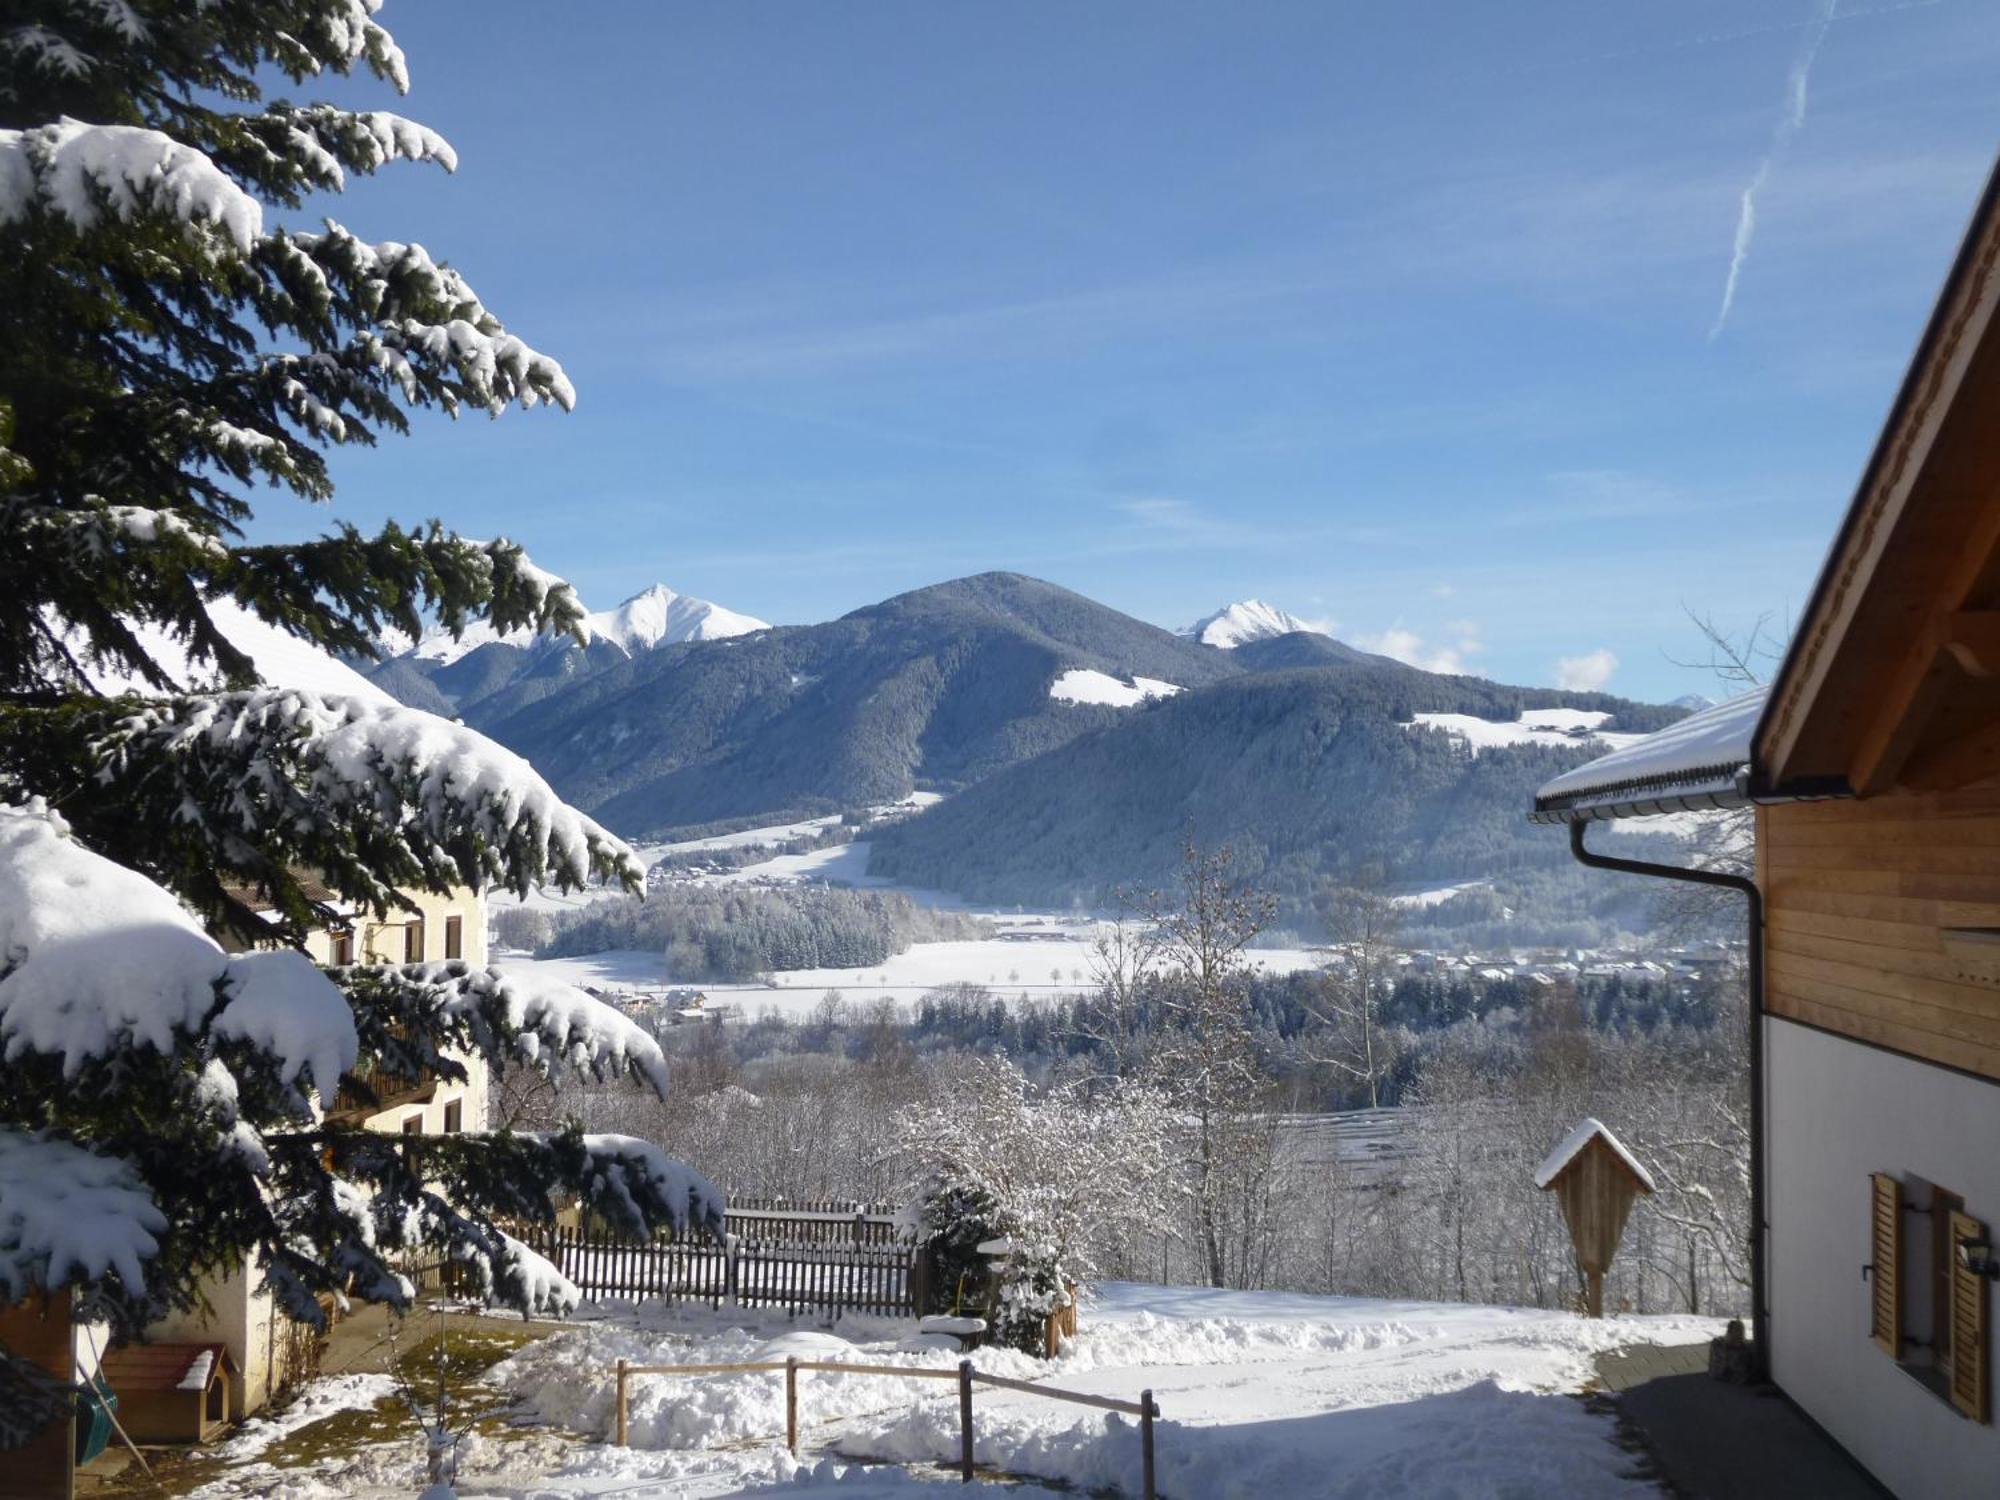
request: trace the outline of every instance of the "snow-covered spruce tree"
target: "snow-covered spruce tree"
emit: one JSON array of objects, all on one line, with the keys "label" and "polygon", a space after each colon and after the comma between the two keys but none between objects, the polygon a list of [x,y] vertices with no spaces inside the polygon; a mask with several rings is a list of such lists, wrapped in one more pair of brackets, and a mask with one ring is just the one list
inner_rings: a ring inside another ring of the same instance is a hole
[{"label": "snow-covered spruce tree", "polygon": [[445,1252],[494,1297],[520,1307],[560,1305],[574,1294],[499,1223],[544,1218],[558,1186],[628,1229],[717,1217],[714,1189],[643,1142],[578,1133],[389,1139],[325,1121],[320,1109],[356,1067],[454,1077],[503,1059],[664,1081],[658,1046],[588,996],[452,965],[318,971],[297,946],[345,905],[387,915],[405,890],[636,878],[624,846],[558,800],[525,763],[454,724],[378,703],[258,686],[253,663],[217,623],[232,608],[333,651],[366,651],[384,628],[488,618],[500,627],[573,628],[578,602],[508,541],[468,541],[434,524],[365,536],[345,525],[304,545],[242,545],[239,531],[259,490],[329,498],[325,449],[403,429],[408,407],[486,410],[574,399],[560,366],[506,331],[458,273],[415,244],[365,242],[335,223],[282,223],[285,212],[397,159],[454,166],[446,141],[398,115],[265,97],[268,85],[360,71],[404,89],[403,57],[365,0],[22,0],[0,9],[0,1061],[0,1301],[68,1285],[129,1334],[164,1306],[190,1305],[207,1273],[257,1267],[293,1315],[312,1320],[322,1291],[406,1300],[396,1254],[420,1243]]}]

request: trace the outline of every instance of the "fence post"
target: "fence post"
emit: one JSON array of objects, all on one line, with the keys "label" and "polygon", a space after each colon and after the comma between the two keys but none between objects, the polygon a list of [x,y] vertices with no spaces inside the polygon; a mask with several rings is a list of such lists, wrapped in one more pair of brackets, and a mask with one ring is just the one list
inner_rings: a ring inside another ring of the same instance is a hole
[{"label": "fence post", "polygon": [[962,1484],[973,1483],[974,1453],[974,1435],[972,1410],[973,1370],[972,1362],[967,1358],[959,1364],[959,1397],[961,1432],[961,1454]]},{"label": "fence post", "polygon": [[786,1364],[787,1399],[787,1421],[788,1447],[795,1458],[798,1451],[798,1395],[797,1382],[799,1362],[797,1356],[788,1356]]},{"label": "fence post", "polygon": [[727,1233],[724,1238],[725,1256],[725,1295],[728,1307],[735,1308],[739,1306],[739,1250],[741,1243],[740,1237]]},{"label": "fence post", "polygon": [[627,1361],[621,1358],[617,1361],[616,1378],[616,1409],[615,1422],[616,1442],[619,1447],[628,1447],[627,1390],[628,1380]]},{"label": "fence post", "polygon": [[1155,1500],[1154,1418],[1157,1410],[1153,1392],[1148,1389],[1141,1393],[1141,1429],[1144,1500]]}]

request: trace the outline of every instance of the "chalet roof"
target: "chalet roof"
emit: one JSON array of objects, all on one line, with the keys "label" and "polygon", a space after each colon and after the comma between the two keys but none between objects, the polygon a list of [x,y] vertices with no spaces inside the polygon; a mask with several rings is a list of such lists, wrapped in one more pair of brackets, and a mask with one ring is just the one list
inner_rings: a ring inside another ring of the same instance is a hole
[{"label": "chalet roof", "polygon": [[1542,822],[1566,822],[1744,805],[1753,743],[1767,693],[1760,687],[1697,713],[1552,779],[1538,790],[1531,818]]},{"label": "chalet roof", "polygon": [[1593,1139],[1601,1139],[1639,1181],[1643,1189],[1650,1194],[1654,1189],[1653,1177],[1626,1149],[1610,1129],[1594,1118],[1584,1118],[1545,1160],[1535,1176],[1536,1187],[1546,1189]]},{"label": "chalet roof", "polygon": [[226,1369],[233,1366],[224,1343],[134,1343],[105,1354],[101,1366],[106,1381],[117,1392],[201,1391],[205,1389],[218,1362]]}]

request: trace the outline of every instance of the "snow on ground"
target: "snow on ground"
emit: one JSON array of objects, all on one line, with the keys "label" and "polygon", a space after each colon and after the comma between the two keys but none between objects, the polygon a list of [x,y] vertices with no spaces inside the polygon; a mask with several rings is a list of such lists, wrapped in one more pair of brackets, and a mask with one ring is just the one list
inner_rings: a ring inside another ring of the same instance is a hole
[{"label": "snow on ground", "polygon": [[1059,701],[1125,707],[1134,706],[1153,698],[1176,695],[1183,690],[1176,684],[1136,675],[1129,683],[1093,669],[1071,669],[1060,674],[1050,686],[1049,696]]},{"label": "snow on ground", "polygon": [[[1044,915],[999,917],[1000,933],[988,939],[919,943],[875,966],[784,971],[771,975],[771,984],[699,984],[712,1003],[735,1004],[748,1019],[769,1011],[797,1020],[808,1016],[834,991],[851,1004],[868,1005],[886,998],[907,1009],[931,992],[959,982],[984,986],[1004,1000],[1051,1000],[1096,989],[1091,968],[1097,921]],[[610,992],[655,990],[670,987],[663,954],[644,950],[616,950],[559,960],[497,955],[494,964],[503,972],[534,972],[564,983]],[[1253,949],[1247,956],[1251,965],[1278,975],[1320,966],[1326,956],[1315,949]]]},{"label": "snow on ground", "polygon": [[1524,711],[1515,721],[1493,721],[1466,714],[1418,712],[1406,729],[1439,729],[1464,743],[1474,755],[1485,749],[1521,744],[1572,745],[1596,745],[1619,750],[1646,737],[1639,734],[1600,731],[1597,727],[1611,716],[1604,712],[1556,708]]},{"label": "snow on ground", "polygon": [[[1618,1444],[1614,1421],[1573,1398],[1591,1381],[1596,1353],[1637,1343],[1692,1343],[1714,1336],[1716,1321],[1684,1317],[1581,1319],[1568,1313],[1112,1283],[1085,1302],[1080,1335],[1053,1363],[994,1348],[973,1355],[980,1370],[1088,1394],[1134,1399],[1150,1388],[1162,1408],[1156,1439],[1161,1492],[1178,1500],[1431,1497],[1648,1497],[1660,1494]],[[913,1325],[898,1320],[847,1317],[826,1328],[801,1327],[779,1314],[607,1304],[604,1317],[522,1348],[489,1377],[513,1402],[515,1427],[473,1439],[461,1469],[460,1496],[544,1500],[566,1497],[749,1497],[823,1489],[848,1500],[929,1500],[962,1490],[942,1472],[959,1448],[955,1381],[808,1372],[800,1376],[800,1459],[784,1452],[785,1386],[781,1373],[631,1377],[629,1450],[610,1446],[616,1361],[702,1364],[806,1358],[950,1370],[954,1354],[899,1348]],[[1024,1481],[1023,1500],[1050,1495],[1036,1481],[1106,1494],[1137,1495],[1140,1467],[1137,1422],[1038,1395],[979,1387],[974,1400],[976,1457]],[[302,1476],[257,1473],[260,1491],[308,1500],[340,1494],[367,1500],[400,1492],[421,1462],[413,1442],[345,1453]]]}]

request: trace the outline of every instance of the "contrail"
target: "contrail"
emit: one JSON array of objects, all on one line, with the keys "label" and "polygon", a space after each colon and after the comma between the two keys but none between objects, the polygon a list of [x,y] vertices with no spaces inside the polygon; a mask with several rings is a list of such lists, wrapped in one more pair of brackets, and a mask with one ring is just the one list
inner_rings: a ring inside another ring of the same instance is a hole
[{"label": "contrail", "polygon": [[1824,0],[1822,12],[1810,28],[1803,48],[1790,73],[1787,86],[1786,107],[1775,128],[1770,145],[1741,196],[1738,221],[1719,311],[1707,337],[1712,341],[1723,331],[1733,305],[1741,273],[1754,233],[1756,199],[1782,154],[1805,121],[1809,73],[1833,17],[1837,0]]}]

